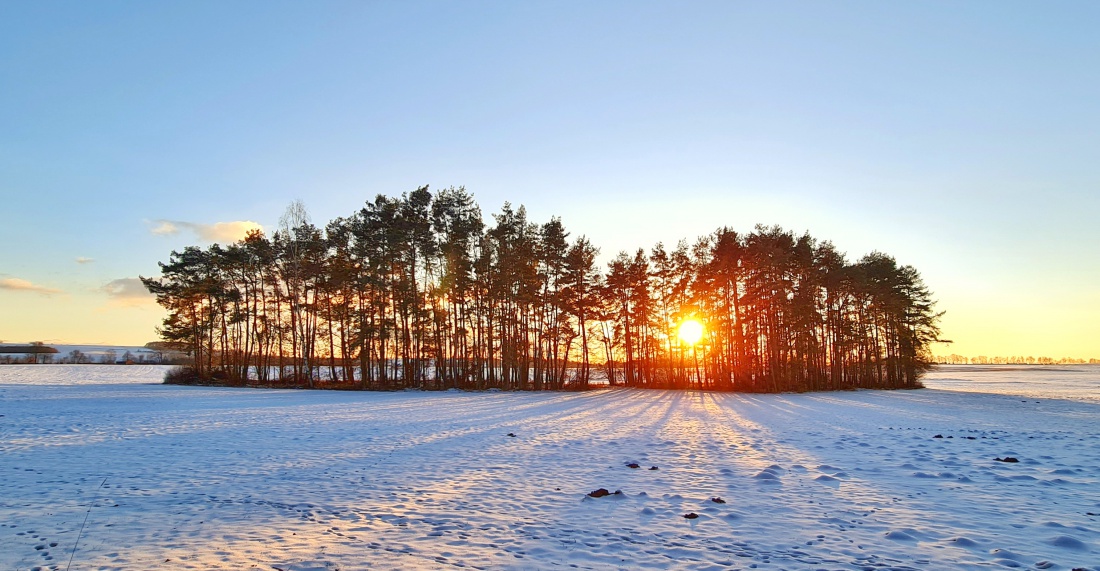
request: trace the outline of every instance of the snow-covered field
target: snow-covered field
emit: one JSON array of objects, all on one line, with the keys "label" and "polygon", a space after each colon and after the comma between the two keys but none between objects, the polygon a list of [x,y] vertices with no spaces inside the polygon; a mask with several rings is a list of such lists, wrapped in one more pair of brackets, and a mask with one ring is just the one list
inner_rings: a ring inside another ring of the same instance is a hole
[{"label": "snow-covered field", "polygon": [[1100,365],[942,365],[934,367],[923,379],[924,384],[930,388],[969,392],[982,392],[1042,398],[1054,397],[1100,403]]},{"label": "snow-covered field", "polygon": [[48,386],[118,384],[161,384],[167,371],[176,367],[169,365],[101,365],[79,364],[50,364],[48,365],[0,365],[0,392],[7,385],[25,385]]},{"label": "snow-covered field", "polygon": [[[753,396],[708,393],[612,390],[577,393],[348,393],[160,386],[161,367],[0,366],[0,569],[451,569],[1000,569],[1100,569],[1100,403],[940,390]],[[593,499],[585,495],[599,487],[623,492]]]}]

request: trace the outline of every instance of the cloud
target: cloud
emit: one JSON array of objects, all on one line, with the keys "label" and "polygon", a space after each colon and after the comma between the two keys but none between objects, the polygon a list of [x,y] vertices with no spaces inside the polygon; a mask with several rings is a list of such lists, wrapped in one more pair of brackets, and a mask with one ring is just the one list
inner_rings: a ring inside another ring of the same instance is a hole
[{"label": "cloud", "polygon": [[93,258],[85,257],[78,257],[74,260],[79,264],[87,264],[91,263],[95,261]]},{"label": "cloud", "polygon": [[2,278],[0,281],[0,290],[21,291],[26,291],[38,293],[44,295],[51,295],[63,292],[60,290],[35,284],[29,281],[18,278]]},{"label": "cloud", "polygon": [[235,242],[244,238],[250,230],[264,230],[261,225],[252,221],[239,221],[219,222],[212,224],[205,224],[161,219],[155,221],[155,226],[149,231],[156,235],[174,235],[179,233],[183,230],[188,230],[204,241],[227,243]]},{"label": "cloud", "polygon": [[109,298],[112,305],[129,307],[146,306],[155,303],[155,298],[145,287],[139,278],[123,278],[113,280],[100,288]]},{"label": "cloud", "polygon": [[151,233],[158,235],[173,235],[179,233],[179,229],[175,224],[170,221],[164,220],[157,220],[157,226],[151,229]]}]

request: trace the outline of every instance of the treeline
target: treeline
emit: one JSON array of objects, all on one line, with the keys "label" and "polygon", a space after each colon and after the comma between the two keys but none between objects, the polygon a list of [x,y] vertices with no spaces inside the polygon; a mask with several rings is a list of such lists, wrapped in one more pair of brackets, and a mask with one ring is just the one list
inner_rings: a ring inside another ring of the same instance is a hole
[{"label": "treeline", "polygon": [[931,361],[935,364],[978,364],[982,365],[999,364],[1022,365],[1054,365],[1077,364],[1100,364],[1100,359],[1092,358],[1088,359],[1076,358],[1054,358],[1042,356],[1038,357],[1028,356],[1016,356],[1004,357],[1000,356],[990,357],[986,356],[968,357],[956,354],[944,356],[934,356]]},{"label": "treeline", "polygon": [[58,356],[47,354],[11,355],[0,355],[0,364],[144,364],[185,364],[191,362],[178,359],[167,358],[160,355],[153,355],[142,353],[133,353],[126,351],[120,355],[112,351],[96,354],[90,354],[77,350],[73,350],[63,356]]},{"label": "treeline", "polygon": [[[745,235],[725,227],[694,242],[617,254],[604,269],[597,264],[598,249],[583,236],[571,238],[558,217],[538,225],[507,203],[487,226],[478,205],[463,187],[433,192],[424,187],[395,198],[380,195],[355,214],[315,227],[300,203],[292,204],[271,237],[255,230],[239,243],[173,251],[158,277],[141,279],[169,314],[158,332],[165,341],[183,343],[194,360],[189,376],[222,383],[382,389],[500,388],[529,390],[583,388],[595,382],[638,387],[685,388],[762,392],[915,387],[930,362],[929,347],[939,334],[932,300],[917,271],[877,251],[852,264],[829,243],[774,227],[760,226]],[[677,327],[688,319],[704,324],[704,336],[695,343],[678,338]]]}]

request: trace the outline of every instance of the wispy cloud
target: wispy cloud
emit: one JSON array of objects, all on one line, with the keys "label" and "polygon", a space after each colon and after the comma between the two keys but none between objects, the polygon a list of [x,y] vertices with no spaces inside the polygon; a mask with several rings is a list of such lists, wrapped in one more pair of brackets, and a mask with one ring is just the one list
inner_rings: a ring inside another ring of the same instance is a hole
[{"label": "wispy cloud", "polygon": [[24,291],[38,293],[44,295],[50,295],[62,293],[62,290],[51,288],[33,283],[27,280],[16,278],[0,278],[0,290],[19,291]]},{"label": "wispy cloud", "polygon": [[154,221],[154,225],[149,231],[156,235],[175,235],[185,230],[191,232],[204,241],[225,243],[237,241],[243,239],[250,230],[264,230],[261,225],[252,221],[239,221],[219,222],[211,224],[206,224],[162,219]]},{"label": "wispy cloud", "polygon": [[78,257],[74,260],[79,264],[87,264],[91,263],[95,261],[93,258],[85,257]]},{"label": "wispy cloud", "polygon": [[112,305],[129,307],[146,306],[155,303],[155,298],[145,287],[139,278],[122,278],[113,280],[104,285],[101,289],[108,297]]},{"label": "wispy cloud", "polygon": [[175,223],[165,220],[159,220],[155,222],[158,224],[149,231],[155,235],[173,235],[179,233],[179,229]]}]

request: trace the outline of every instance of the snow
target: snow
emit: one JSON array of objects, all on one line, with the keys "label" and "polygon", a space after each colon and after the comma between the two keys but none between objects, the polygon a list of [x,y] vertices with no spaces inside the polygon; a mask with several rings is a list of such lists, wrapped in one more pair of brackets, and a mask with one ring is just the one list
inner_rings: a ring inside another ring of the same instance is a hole
[{"label": "snow", "polygon": [[167,371],[176,367],[169,365],[108,365],[86,364],[48,364],[46,365],[0,365],[0,390],[6,385],[26,385],[49,386],[103,384],[161,384]]},{"label": "snow", "polygon": [[1100,365],[1092,364],[1069,365],[938,365],[922,379],[923,383],[931,388],[969,392],[983,392],[1039,398],[1058,398],[1088,401],[1100,403]]},{"label": "snow", "polygon": [[[891,569],[1100,568],[1100,449],[1094,441],[1100,425],[1100,402],[938,390],[764,395],[618,390],[581,393],[343,392],[159,386],[162,367],[0,365],[0,569],[78,569],[280,569],[286,571],[373,569]],[[600,488],[623,493],[594,498],[586,495]],[[995,462],[1009,455],[1019,463]]]}]

